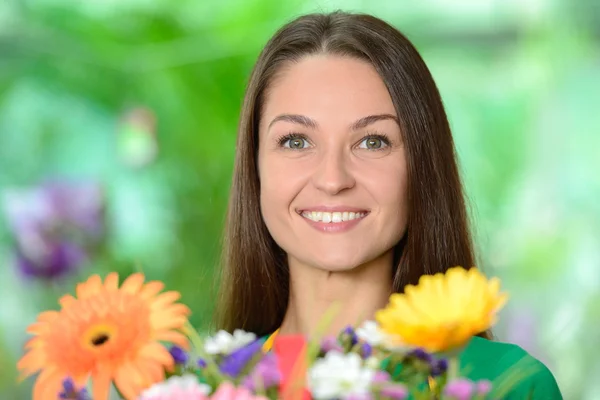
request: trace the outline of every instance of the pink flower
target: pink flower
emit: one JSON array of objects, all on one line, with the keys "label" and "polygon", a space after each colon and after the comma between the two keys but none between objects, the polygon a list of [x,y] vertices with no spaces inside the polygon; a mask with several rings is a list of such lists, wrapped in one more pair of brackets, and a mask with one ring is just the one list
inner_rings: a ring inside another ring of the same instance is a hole
[{"label": "pink flower", "polygon": [[192,375],[187,375],[183,376],[173,376],[163,382],[154,385],[142,393],[138,400],[210,400],[207,395],[210,391],[210,387],[206,385],[199,383],[196,377]]},{"label": "pink flower", "polygon": [[253,395],[248,389],[241,387],[237,388],[229,382],[225,382],[220,385],[216,391],[210,398],[210,400],[267,400],[266,397]]}]

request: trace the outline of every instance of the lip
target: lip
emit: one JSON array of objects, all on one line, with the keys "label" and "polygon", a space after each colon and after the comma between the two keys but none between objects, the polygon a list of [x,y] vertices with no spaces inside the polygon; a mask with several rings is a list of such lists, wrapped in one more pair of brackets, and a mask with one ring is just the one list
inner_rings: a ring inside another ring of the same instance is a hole
[{"label": "lip", "polygon": [[[331,207],[320,206],[318,207],[314,207],[298,210],[299,217],[308,223],[312,227],[318,231],[326,233],[341,233],[346,232],[352,229],[367,217],[370,213],[370,211],[363,209],[352,207],[337,207],[339,206]],[[339,211],[358,212],[363,212],[367,214],[362,217],[351,220],[334,223],[326,223],[319,221],[314,221],[301,215],[302,211],[341,212]]]},{"label": "lip", "polygon": [[369,213],[371,210],[366,209],[349,206],[326,206],[320,205],[318,206],[312,206],[300,207],[296,209],[296,213],[300,214],[305,211],[330,212],[345,212],[343,211],[359,213],[357,212]]}]

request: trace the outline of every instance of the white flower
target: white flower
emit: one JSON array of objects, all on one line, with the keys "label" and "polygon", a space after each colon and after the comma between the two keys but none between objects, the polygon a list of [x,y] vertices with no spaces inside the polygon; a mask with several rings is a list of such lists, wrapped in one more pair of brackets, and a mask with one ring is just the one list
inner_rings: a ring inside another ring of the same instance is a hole
[{"label": "white flower", "polygon": [[377,322],[370,320],[364,322],[360,327],[356,329],[356,334],[358,338],[366,342],[372,346],[378,346],[382,344],[387,341],[387,335],[379,329]]},{"label": "white flower", "polygon": [[372,369],[377,370],[381,364],[381,362],[377,357],[371,356],[365,360],[365,366],[368,368]]},{"label": "white flower", "polygon": [[187,374],[183,376],[173,376],[163,382],[158,383],[141,393],[139,400],[160,400],[174,397],[190,399],[203,399],[209,394],[211,390],[210,386],[198,382],[198,379],[195,375]]},{"label": "white flower", "polygon": [[228,332],[221,330],[212,337],[207,338],[204,344],[204,351],[210,355],[214,355],[218,354],[227,355],[238,349],[243,347],[257,339],[254,333],[249,333],[239,329],[233,331],[233,335]]},{"label": "white flower", "polygon": [[359,339],[364,341],[374,347],[379,346],[386,348],[387,350],[391,350],[397,352],[405,352],[410,351],[412,347],[402,344],[402,340],[398,337],[395,337],[385,333],[380,328],[376,321],[369,320],[364,322],[360,327],[356,329],[356,333]]},{"label": "white flower", "polygon": [[361,358],[358,354],[354,353],[345,354],[335,351],[329,351],[323,359],[318,359],[310,369],[308,373],[308,385],[314,399],[320,399],[345,398],[351,395],[361,395],[369,393],[371,383],[375,374],[375,370],[363,366]]}]

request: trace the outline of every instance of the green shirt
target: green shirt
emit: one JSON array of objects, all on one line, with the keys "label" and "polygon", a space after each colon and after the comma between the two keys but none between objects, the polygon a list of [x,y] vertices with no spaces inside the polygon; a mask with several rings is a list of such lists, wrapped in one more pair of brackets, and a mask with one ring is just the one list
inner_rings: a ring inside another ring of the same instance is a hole
[{"label": "green shirt", "polygon": [[461,355],[460,360],[461,375],[465,376],[472,380],[488,379],[494,384],[500,384],[505,378],[511,381],[513,389],[503,398],[507,399],[562,400],[562,396],[554,377],[548,368],[517,345],[488,340],[478,337],[474,337]]}]

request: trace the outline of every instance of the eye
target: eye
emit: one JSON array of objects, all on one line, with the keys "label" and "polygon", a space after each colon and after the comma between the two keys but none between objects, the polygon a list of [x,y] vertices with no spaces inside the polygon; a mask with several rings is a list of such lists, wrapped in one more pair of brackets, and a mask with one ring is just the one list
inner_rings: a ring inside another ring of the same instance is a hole
[{"label": "eye", "polygon": [[301,149],[307,147],[307,143],[305,139],[299,138],[296,138],[292,139],[288,139],[284,144],[284,146],[293,149]]},{"label": "eye", "polygon": [[384,149],[389,146],[389,140],[385,136],[381,135],[370,135],[362,140],[357,148],[371,150],[380,150]]},{"label": "eye", "polygon": [[280,146],[288,149],[297,150],[307,149],[310,145],[307,139],[303,135],[297,134],[289,134],[280,138],[278,142]]}]

